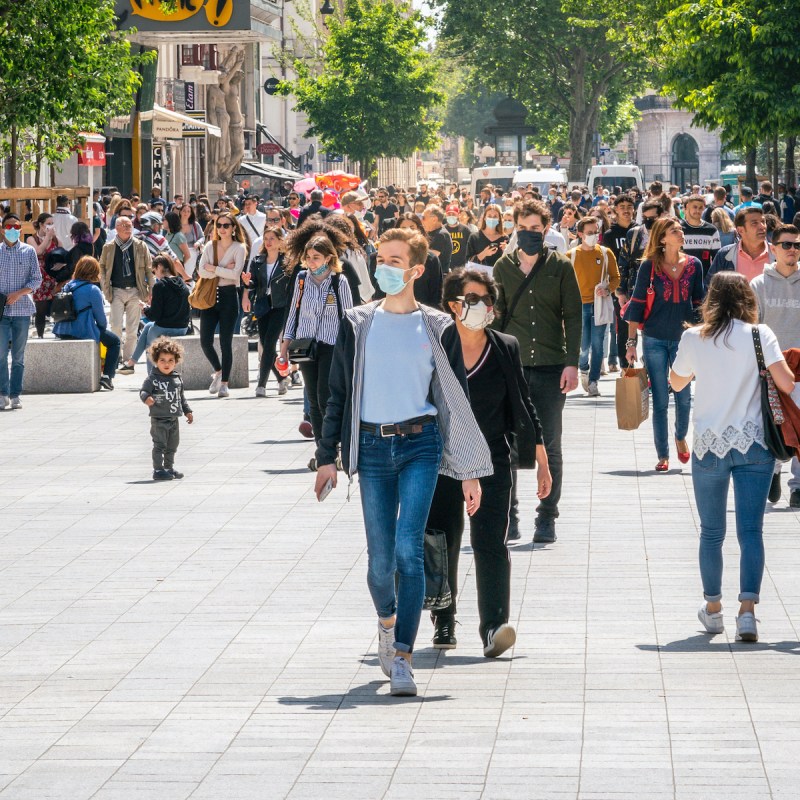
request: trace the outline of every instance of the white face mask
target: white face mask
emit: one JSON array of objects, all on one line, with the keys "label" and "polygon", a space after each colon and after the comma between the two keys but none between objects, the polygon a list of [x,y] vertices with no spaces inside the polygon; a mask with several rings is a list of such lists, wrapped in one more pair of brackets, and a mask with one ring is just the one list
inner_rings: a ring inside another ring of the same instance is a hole
[{"label": "white face mask", "polygon": [[486,306],[484,302],[480,301],[474,305],[466,305],[462,299],[462,312],[460,318],[463,325],[470,330],[480,330],[485,328],[494,321],[495,316],[492,308]]},{"label": "white face mask", "polygon": [[457,216],[453,216],[452,215],[446,217],[446,221],[449,226],[453,227],[458,224],[458,218]]},{"label": "white face mask", "polygon": [[583,238],[584,243],[589,247],[593,247],[598,244],[599,236],[598,234],[592,234],[590,235],[585,235]]}]

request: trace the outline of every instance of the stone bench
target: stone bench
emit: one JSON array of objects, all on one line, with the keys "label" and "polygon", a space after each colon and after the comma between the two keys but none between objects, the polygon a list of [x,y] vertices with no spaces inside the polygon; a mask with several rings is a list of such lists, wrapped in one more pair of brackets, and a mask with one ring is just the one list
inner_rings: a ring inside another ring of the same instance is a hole
[{"label": "stone bench", "polygon": [[[179,368],[186,390],[192,390],[208,389],[211,379],[212,369],[202,350],[199,335],[175,337],[184,349],[184,359]],[[229,383],[230,389],[249,388],[249,360],[248,337],[244,335],[233,335],[233,363]],[[215,348],[220,355],[219,337],[215,335]]]},{"label": "stone bench", "polygon": [[25,365],[23,391],[29,394],[72,393],[84,393],[98,391],[101,373],[99,347],[95,340],[68,340],[32,338],[28,340],[25,352]]}]

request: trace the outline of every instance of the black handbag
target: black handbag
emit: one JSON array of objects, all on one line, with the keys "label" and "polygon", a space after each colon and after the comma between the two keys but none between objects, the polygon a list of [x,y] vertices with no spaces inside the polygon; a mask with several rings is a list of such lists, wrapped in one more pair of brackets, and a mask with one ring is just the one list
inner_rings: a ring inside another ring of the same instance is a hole
[{"label": "black handbag", "polygon": [[317,349],[317,340],[314,338],[304,338],[302,339],[293,339],[290,344],[288,351],[288,360],[295,363],[304,363],[316,361]]},{"label": "black handbag", "polygon": [[778,460],[782,462],[789,461],[794,454],[793,449],[787,447],[784,441],[780,425],[783,421],[783,414],[777,389],[771,376],[765,364],[758,326],[753,325],[752,330],[753,341],[757,359],[759,374],[762,421],[766,449]]},{"label": "black handbag", "polygon": [[442,610],[450,606],[452,602],[452,597],[448,579],[448,561],[446,536],[443,531],[434,529],[426,529],[424,536],[424,562],[425,586],[424,609],[435,610]]}]

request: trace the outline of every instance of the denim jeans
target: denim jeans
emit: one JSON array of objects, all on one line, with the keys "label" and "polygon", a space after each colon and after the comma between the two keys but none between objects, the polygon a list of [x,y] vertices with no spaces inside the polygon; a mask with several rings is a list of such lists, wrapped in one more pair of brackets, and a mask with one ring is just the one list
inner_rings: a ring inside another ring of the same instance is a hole
[{"label": "denim jeans", "polygon": [[583,303],[582,310],[582,334],[579,364],[579,369],[584,372],[588,370],[590,383],[599,381],[603,357],[604,339],[608,325],[595,325],[593,313],[594,309],[594,303]]},{"label": "denim jeans", "polygon": [[702,459],[692,456],[692,475],[695,498],[701,525],[699,561],[705,599],[712,602],[720,601],[723,564],[722,549],[726,531],[727,495],[731,477],[733,481],[736,528],[740,549],[740,589],[739,600],[758,602],[764,566],[763,525],[765,506],[774,468],[774,459],[766,449],[754,442],[745,454],[733,449],[721,458],[708,451]]},{"label": "denim jeans", "polygon": [[[16,398],[21,395],[23,386],[24,358],[30,324],[30,316],[16,316],[12,317],[5,315],[0,321],[0,376],[0,395]],[[11,355],[11,361],[10,378],[8,362],[9,351]]]},{"label": "denim jeans", "polygon": [[[669,396],[668,373],[677,355],[679,340],[663,340],[643,335],[643,357],[651,385],[652,399],[652,421],[654,440],[658,459],[669,459],[669,431],[668,418]],[[674,393],[676,411],[675,438],[683,441],[687,436],[690,418],[691,400],[691,387],[687,385],[683,390]]]},{"label": "denim jeans", "polygon": [[425,591],[424,562],[424,531],[437,480],[442,451],[442,442],[437,424],[430,423],[418,434],[382,438],[363,431],[359,435],[358,467],[361,499],[366,531],[368,555],[368,586],[379,618],[386,619],[396,614],[394,647],[401,652],[412,652],[420,621]]},{"label": "denim jeans", "polygon": [[148,322],[144,325],[131,358],[134,363],[137,363],[147,348],[160,336],[177,337],[186,335],[188,328],[167,328],[159,326],[154,322]]}]

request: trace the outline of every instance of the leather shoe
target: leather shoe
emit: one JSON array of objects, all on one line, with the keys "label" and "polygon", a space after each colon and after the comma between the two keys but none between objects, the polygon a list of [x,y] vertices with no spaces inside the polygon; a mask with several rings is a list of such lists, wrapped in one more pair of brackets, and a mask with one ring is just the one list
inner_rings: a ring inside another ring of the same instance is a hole
[{"label": "leather shoe", "polygon": [[555,528],[555,520],[551,518],[538,517],[536,521],[533,542],[546,544],[550,543],[554,543],[557,539]]},{"label": "leather shoe", "polygon": [[513,519],[510,520],[507,534],[506,541],[518,541],[521,537],[518,520]]}]

